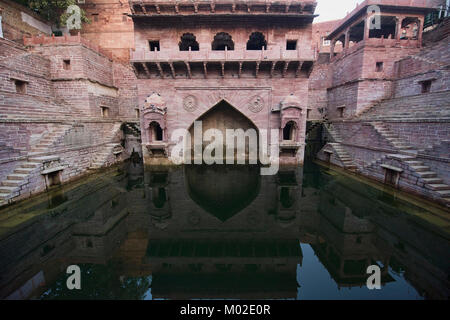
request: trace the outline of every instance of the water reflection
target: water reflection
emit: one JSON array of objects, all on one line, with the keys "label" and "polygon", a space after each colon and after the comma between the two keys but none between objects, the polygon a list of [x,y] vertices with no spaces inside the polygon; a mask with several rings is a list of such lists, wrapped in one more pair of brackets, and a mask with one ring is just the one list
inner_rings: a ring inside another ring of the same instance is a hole
[{"label": "water reflection", "polygon": [[[143,168],[139,163],[129,163],[122,166],[59,189],[0,212],[0,297],[12,299],[38,298],[47,299],[100,299],[248,298],[283,299],[330,298],[339,299],[413,299],[428,298],[449,299],[449,229],[448,220],[394,197],[383,191],[328,170],[309,165],[302,169],[283,169],[275,176],[259,176],[259,168],[240,166],[161,168]],[[382,269],[383,290],[370,291],[365,287],[367,265],[378,264]],[[66,287],[66,266],[78,264],[82,271],[82,290],[69,291]]]}]

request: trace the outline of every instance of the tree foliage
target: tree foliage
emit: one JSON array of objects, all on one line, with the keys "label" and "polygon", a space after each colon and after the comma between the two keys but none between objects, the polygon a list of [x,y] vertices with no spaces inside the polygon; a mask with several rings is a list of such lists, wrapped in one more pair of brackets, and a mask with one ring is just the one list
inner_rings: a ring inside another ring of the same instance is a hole
[{"label": "tree foliage", "polygon": [[[39,14],[53,24],[59,28],[60,27],[66,24],[66,22],[70,15],[67,12],[67,8],[72,5],[77,5],[77,0],[16,0],[16,2],[26,5],[33,10]],[[81,21],[87,23],[90,21],[87,19],[85,11],[81,9]]]}]

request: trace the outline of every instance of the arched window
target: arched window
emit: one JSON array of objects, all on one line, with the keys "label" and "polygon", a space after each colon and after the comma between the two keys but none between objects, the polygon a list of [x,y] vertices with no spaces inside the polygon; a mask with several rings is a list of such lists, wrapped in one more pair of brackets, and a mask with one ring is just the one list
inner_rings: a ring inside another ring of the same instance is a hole
[{"label": "arched window", "polygon": [[264,48],[265,51],[267,48],[267,42],[265,39],[264,35],[260,32],[253,32],[250,36],[250,37],[247,43],[247,50],[261,50]]},{"label": "arched window", "polygon": [[227,49],[228,50],[234,50],[234,43],[231,36],[228,33],[222,32],[215,35],[214,40],[212,44],[212,50],[220,51],[224,51],[226,47]]},{"label": "arched window", "polygon": [[199,51],[199,45],[197,41],[196,42],[196,37],[191,33],[184,33],[179,44],[179,47],[180,51],[189,51],[189,47],[191,51]]},{"label": "arched window", "polygon": [[291,121],[287,123],[283,130],[283,140],[290,141],[295,139],[295,123]]},{"label": "arched window", "polygon": [[163,141],[163,131],[160,125],[156,122],[152,122],[150,125],[150,131],[151,135],[150,139],[152,142],[155,141]]}]

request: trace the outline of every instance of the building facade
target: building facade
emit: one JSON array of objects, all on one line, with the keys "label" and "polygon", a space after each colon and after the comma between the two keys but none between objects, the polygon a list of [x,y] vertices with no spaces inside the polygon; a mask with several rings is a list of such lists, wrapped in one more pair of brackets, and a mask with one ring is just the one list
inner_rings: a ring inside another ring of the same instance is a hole
[{"label": "building facade", "polygon": [[[225,138],[227,129],[253,130],[260,134],[258,147],[271,150],[271,156],[279,156],[282,165],[300,165],[304,162],[306,141],[315,135],[321,144],[308,150],[319,159],[446,205],[450,200],[449,145],[449,62],[447,1],[402,0],[364,1],[341,20],[314,25],[317,1],[239,1],[87,0],[81,5],[90,20],[81,30],[61,37],[50,36],[52,28],[29,10],[7,0],[0,3],[4,39],[0,39],[0,203],[4,205],[77,178],[95,169],[111,165],[135,154],[142,156],[146,164],[171,164],[170,156],[176,144],[172,135],[179,129],[195,134],[195,122],[202,121],[203,132],[216,128]],[[436,14],[439,18],[424,30],[429,14]]]}]

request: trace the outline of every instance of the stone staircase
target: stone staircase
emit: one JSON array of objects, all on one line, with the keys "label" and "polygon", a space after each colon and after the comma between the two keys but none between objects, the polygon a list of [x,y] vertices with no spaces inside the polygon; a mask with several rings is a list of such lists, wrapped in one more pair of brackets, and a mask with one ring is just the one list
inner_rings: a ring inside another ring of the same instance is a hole
[{"label": "stone staircase", "polygon": [[3,159],[10,159],[14,157],[17,157],[21,155],[21,150],[11,147],[2,142],[0,142],[0,160]]},{"label": "stone staircase", "polygon": [[405,142],[397,135],[391,132],[388,127],[384,124],[380,122],[373,122],[371,123],[370,123],[376,131],[392,145],[399,153],[406,154],[417,154],[419,150],[416,150]]},{"label": "stone staircase", "polygon": [[328,145],[331,145],[336,152],[336,155],[343,164],[345,169],[351,170],[352,171],[356,171],[358,167],[354,164],[353,160],[350,155],[345,149],[345,148],[342,144],[343,140],[338,131],[334,128],[332,124],[331,123],[326,125],[326,128],[329,134],[331,135],[333,142],[328,143]]},{"label": "stone staircase", "polygon": [[336,154],[339,159],[343,164],[345,169],[353,171],[357,171],[357,167],[353,162],[353,161],[351,157],[340,143],[329,143],[333,148],[336,152]]},{"label": "stone staircase", "polygon": [[136,137],[140,137],[141,136],[141,132],[139,124],[135,123],[125,123],[124,125],[124,129],[126,133],[130,133],[134,136]]},{"label": "stone staircase", "polygon": [[450,101],[448,98],[448,91],[443,92],[439,92],[387,99],[380,102],[376,102],[370,107],[350,119],[354,119],[366,121],[382,121],[386,119],[398,120],[413,119],[450,119]]},{"label": "stone staircase", "polygon": [[115,148],[121,144],[117,143],[109,143],[104,146],[101,152],[97,153],[96,154],[92,160],[91,164],[89,168],[91,170],[99,169],[108,165],[108,157],[113,153]]},{"label": "stone staircase", "polygon": [[397,154],[388,154],[370,163],[365,169],[366,170],[377,172],[381,165],[385,163],[388,159],[394,159],[399,161],[405,165],[414,176],[418,178],[417,184],[421,185],[436,197],[441,199],[447,206],[450,206],[450,186],[444,183],[442,179],[438,177],[437,173],[431,170],[432,169],[421,161],[417,159],[415,155]]},{"label": "stone staircase", "polygon": [[[105,144],[100,152],[96,153],[91,162],[89,169],[93,170],[108,166],[109,164],[108,162],[108,158],[114,153],[116,148],[122,148],[122,153],[123,149],[119,142],[111,142],[106,144]],[[111,134],[109,136],[113,137],[112,140],[116,139],[116,137],[122,126],[122,123],[116,123],[111,130]]]},{"label": "stone staircase", "polygon": [[19,164],[0,184],[0,206],[5,204],[10,200],[20,195],[20,191],[23,186],[29,183],[29,179],[35,172],[40,170],[42,166],[42,163],[36,155],[45,154],[53,145],[70,127],[69,124],[52,128],[50,132],[43,134],[37,143],[32,147],[28,153],[28,159],[19,163]]}]

